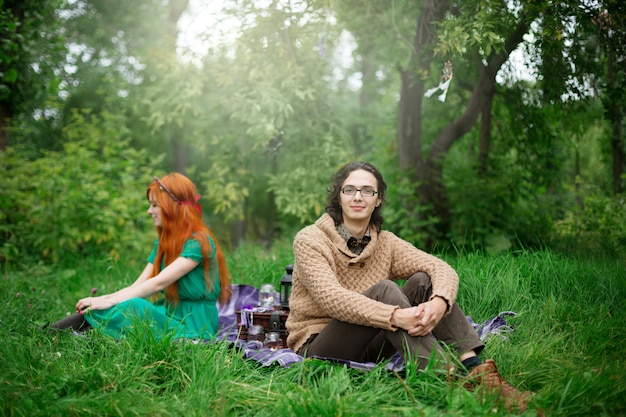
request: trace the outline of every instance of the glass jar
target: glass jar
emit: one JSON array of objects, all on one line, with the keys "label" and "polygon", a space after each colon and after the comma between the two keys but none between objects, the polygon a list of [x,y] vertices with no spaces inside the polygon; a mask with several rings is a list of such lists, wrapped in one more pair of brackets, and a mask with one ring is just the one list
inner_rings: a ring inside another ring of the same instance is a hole
[{"label": "glass jar", "polygon": [[275,304],[276,292],[274,286],[271,284],[262,284],[259,294],[259,306],[264,307],[268,307],[273,308]]}]

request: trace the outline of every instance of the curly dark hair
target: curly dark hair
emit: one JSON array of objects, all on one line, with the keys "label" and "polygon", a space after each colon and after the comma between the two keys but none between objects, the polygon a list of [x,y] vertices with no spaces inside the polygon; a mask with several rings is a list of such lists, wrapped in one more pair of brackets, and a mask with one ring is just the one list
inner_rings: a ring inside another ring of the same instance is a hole
[{"label": "curly dark hair", "polygon": [[381,201],[380,205],[374,209],[370,219],[370,225],[380,232],[383,221],[381,210],[385,203],[385,193],[387,186],[379,170],[371,164],[366,162],[350,162],[345,165],[336,172],[333,177],[330,185],[327,189],[327,200],[326,211],[333,219],[336,225],[342,224],[343,220],[342,211],[340,201],[340,195],[342,184],[352,171],[362,170],[369,172],[376,178],[378,185],[378,197]]}]

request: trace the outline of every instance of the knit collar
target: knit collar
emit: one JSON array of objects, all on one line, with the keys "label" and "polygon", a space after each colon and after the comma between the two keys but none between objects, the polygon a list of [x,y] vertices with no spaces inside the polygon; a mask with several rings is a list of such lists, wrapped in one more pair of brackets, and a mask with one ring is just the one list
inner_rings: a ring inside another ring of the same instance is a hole
[{"label": "knit collar", "polygon": [[361,254],[363,250],[371,240],[369,233],[369,226],[367,229],[363,237],[359,238],[353,237],[343,222],[336,226],[337,231],[341,237],[345,240],[347,245],[351,252],[357,255]]},{"label": "knit collar", "polygon": [[353,252],[347,247],[347,239],[344,239],[339,233],[332,217],[328,213],[324,213],[315,223],[315,226],[319,228],[333,243],[337,248],[346,255],[352,258],[348,263],[352,263],[360,261],[371,256],[375,248],[378,237],[378,233],[375,228],[369,228],[369,235],[371,239],[360,255]]}]

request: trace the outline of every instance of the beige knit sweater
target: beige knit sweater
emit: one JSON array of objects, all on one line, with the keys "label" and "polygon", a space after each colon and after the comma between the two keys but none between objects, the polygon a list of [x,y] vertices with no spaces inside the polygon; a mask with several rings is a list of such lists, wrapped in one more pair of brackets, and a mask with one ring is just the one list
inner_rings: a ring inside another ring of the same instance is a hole
[{"label": "beige knit sweater", "polygon": [[425,272],[432,278],[433,296],[445,297],[450,307],[456,300],[458,285],[458,276],[451,266],[438,258],[420,250],[388,231],[370,231],[371,240],[360,255],[355,255],[349,250],[345,241],[337,232],[333,219],[325,213],[315,223],[301,230],[294,239],[294,257],[293,286],[289,302],[291,310],[285,325],[289,333],[287,344],[295,353],[314,334],[319,333],[332,318],[347,322],[390,330],[396,330],[390,323],[392,313],[398,306],[384,304],[362,295],[365,290],[384,279],[406,279],[418,272]]}]

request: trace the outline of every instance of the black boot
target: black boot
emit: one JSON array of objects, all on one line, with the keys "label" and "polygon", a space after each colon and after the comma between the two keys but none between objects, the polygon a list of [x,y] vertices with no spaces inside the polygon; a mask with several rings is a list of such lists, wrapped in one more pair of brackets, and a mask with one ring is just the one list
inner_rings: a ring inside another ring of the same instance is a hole
[{"label": "black boot", "polygon": [[41,328],[43,330],[56,330],[71,329],[80,332],[85,332],[93,327],[85,320],[84,315],[77,313],[73,314],[53,323],[48,323],[44,324]]}]

